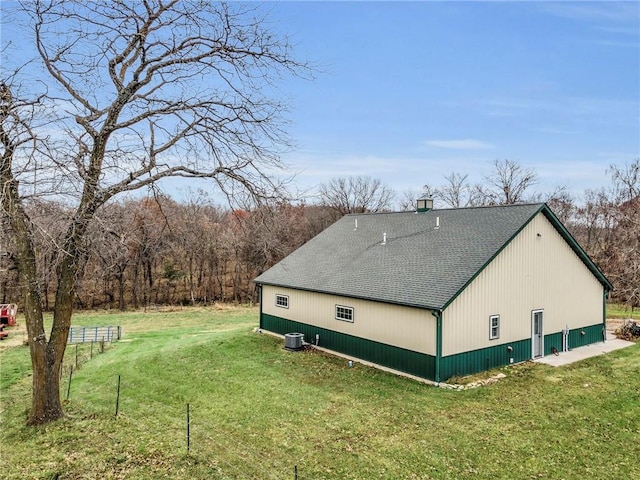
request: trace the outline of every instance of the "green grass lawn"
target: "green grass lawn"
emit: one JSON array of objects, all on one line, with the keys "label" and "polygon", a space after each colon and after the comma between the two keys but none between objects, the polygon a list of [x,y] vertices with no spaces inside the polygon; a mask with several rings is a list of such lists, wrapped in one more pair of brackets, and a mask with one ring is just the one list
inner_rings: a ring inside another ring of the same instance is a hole
[{"label": "green grass lawn", "polygon": [[636,320],[640,320],[640,308],[635,308],[632,312],[631,308],[621,304],[607,303],[606,310],[607,308],[607,317],[610,318],[631,319]]},{"label": "green grass lawn", "polygon": [[[283,340],[254,332],[258,310],[240,307],[224,309],[185,309],[172,312],[76,314],[74,324],[124,326],[125,338],[90,360],[85,346],[80,355],[84,362],[72,379],[66,419],[43,427],[24,427],[30,389],[28,348],[16,347],[1,351],[1,478],[124,479],[293,479],[296,465],[299,479],[415,479],[516,478],[590,479],[633,478],[640,477],[640,345],[560,368],[528,363],[505,369],[506,379],[484,387],[462,391],[444,390],[357,364],[349,369],[343,359],[312,351],[293,353],[283,350]],[[190,454],[186,443],[186,404],[190,405],[191,425]],[[118,418],[114,417],[118,374],[122,377]],[[68,365],[75,361],[74,346],[67,351]]]}]

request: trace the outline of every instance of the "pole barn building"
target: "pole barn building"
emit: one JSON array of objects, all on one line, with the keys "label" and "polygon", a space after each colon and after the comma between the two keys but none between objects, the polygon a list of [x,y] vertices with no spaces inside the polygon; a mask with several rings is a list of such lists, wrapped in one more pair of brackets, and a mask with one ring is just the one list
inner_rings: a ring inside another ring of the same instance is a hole
[{"label": "pole barn building", "polygon": [[603,341],[605,332],[605,300],[612,285],[570,234],[546,204],[536,204],[433,210],[430,202],[420,199],[416,212],[347,215],[255,279],[261,290],[259,328],[280,334],[302,333],[306,341],[328,349],[437,382],[547,355],[557,351]]}]

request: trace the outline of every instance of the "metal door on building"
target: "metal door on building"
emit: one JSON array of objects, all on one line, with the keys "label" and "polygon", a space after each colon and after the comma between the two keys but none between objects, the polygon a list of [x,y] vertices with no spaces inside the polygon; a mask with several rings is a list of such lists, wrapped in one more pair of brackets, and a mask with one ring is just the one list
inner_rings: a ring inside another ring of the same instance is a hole
[{"label": "metal door on building", "polygon": [[533,310],[532,313],[532,358],[535,358],[543,356],[544,347],[543,322],[543,310]]}]

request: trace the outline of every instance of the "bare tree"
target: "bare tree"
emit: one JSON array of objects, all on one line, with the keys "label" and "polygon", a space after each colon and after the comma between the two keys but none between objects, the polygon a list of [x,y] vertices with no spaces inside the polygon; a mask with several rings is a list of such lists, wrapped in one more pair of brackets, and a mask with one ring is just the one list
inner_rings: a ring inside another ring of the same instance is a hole
[{"label": "bare tree", "polygon": [[[100,285],[101,293],[109,299],[110,307],[117,300],[117,308],[124,311],[126,306],[125,297],[126,273],[133,260],[133,253],[137,246],[134,220],[136,213],[136,207],[134,201],[124,202],[112,202],[104,206],[97,212],[95,220],[92,224],[87,235],[89,272],[85,271],[82,277],[82,283],[86,284],[89,279],[96,285]],[[82,297],[86,290],[79,288],[78,296]],[[92,297],[92,304],[95,297],[95,291]]]},{"label": "bare tree", "polygon": [[583,204],[574,209],[569,227],[588,253],[602,269],[615,286],[611,296],[614,300],[633,308],[640,307],[640,158],[624,166],[610,165],[606,173],[610,176],[611,183],[609,187],[586,191]]},{"label": "bare tree", "polygon": [[[0,198],[2,222],[10,232],[11,245],[8,249],[13,252],[27,324],[27,331],[34,373],[32,386],[33,390],[33,411],[43,411],[49,407],[56,408],[61,412],[59,397],[59,377],[61,358],[58,365],[51,365],[48,359],[55,357],[57,346],[46,342],[43,327],[43,314],[35,247],[35,230],[25,205],[29,201],[21,195],[19,188],[19,176],[34,163],[34,157],[43,150],[35,130],[38,126],[37,116],[40,99],[34,100],[25,99],[17,95],[19,88],[12,89],[11,84],[2,82],[0,86],[0,144],[1,148],[0,183],[2,189]],[[66,345],[66,336],[62,348],[63,353]],[[46,399],[50,396],[54,398],[53,403]],[[31,423],[38,423],[34,418]]]},{"label": "bare tree", "polygon": [[633,309],[640,306],[640,159],[635,159],[631,164],[626,163],[622,166],[611,165],[608,170],[612,183],[612,202],[615,206],[614,212],[615,222],[612,231],[610,246],[606,253],[606,259],[610,266],[610,276],[616,288],[614,293],[617,299]]},{"label": "bare tree", "polygon": [[186,265],[186,276],[189,292],[189,299],[192,305],[196,303],[196,299],[199,295],[197,291],[202,283],[203,267],[205,263],[205,251],[207,243],[209,224],[207,213],[208,207],[206,194],[201,191],[196,196],[191,195],[187,203],[177,206],[177,225],[175,235],[176,240],[175,251],[182,252]]},{"label": "bare tree", "polygon": [[62,203],[44,199],[34,196],[26,203],[27,213],[32,223],[33,242],[36,255],[36,267],[38,274],[38,284],[41,291],[43,306],[46,311],[50,310],[50,303],[55,293],[57,279],[55,266],[62,252],[60,248],[72,210]]},{"label": "bare tree", "polygon": [[640,157],[629,163],[625,163],[624,166],[618,166],[614,164],[610,165],[607,172],[610,175],[613,186],[613,194],[617,202],[626,202],[634,199],[640,196]]},{"label": "bare tree", "polygon": [[437,188],[435,194],[437,198],[448,206],[454,208],[461,208],[474,206],[480,203],[478,189],[473,187],[468,181],[468,174],[463,175],[459,173],[453,172],[444,177],[446,182],[443,186]]},{"label": "bare tree", "polygon": [[620,204],[617,209],[617,221],[612,234],[612,238],[606,253],[606,264],[609,268],[608,274],[615,287],[614,295],[618,301],[625,304],[632,309],[640,307],[640,197],[635,197]]},{"label": "bare tree", "polygon": [[331,208],[340,216],[351,213],[378,212],[382,211],[390,207],[394,194],[393,190],[382,184],[381,180],[372,178],[365,176],[355,176],[357,177],[339,178],[334,178],[327,184],[320,184],[319,192],[322,204]]},{"label": "bare tree", "polygon": [[[279,153],[286,144],[281,114],[285,105],[268,95],[283,75],[307,73],[306,66],[293,59],[286,39],[268,30],[258,11],[248,4],[219,4],[204,0],[150,0],[143,2],[92,2],[65,0],[24,1],[19,5],[33,32],[38,60],[44,68],[49,90],[44,105],[58,117],[48,130],[36,130],[24,115],[26,104],[14,99],[10,84],[2,87],[2,163],[0,167],[3,215],[9,219],[15,237],[17,262],[28,331],[33,371],[33,399],[28,424],[42,424],[64,415],[59,396],[59,380],[80,269],[87,254],[85,238],[98,209],[116,195],[151,186],[166,177],[209,178],[228,196],[242,189],[257,198],[277,196],[280,186],[268,173],[280,168]],[[26,193],[22,181],[32,177],[37,170],[39,185],[50,185],[54,194],[66,196],[73,209],[56,260],[56,286],[53,324],[48,340],[45,334],[33,243],[33,226],[25,210]],[[48,156],[34,156],[33,140],[47,138]]]},{"label": "bare tree", "polygon": [[528,190],[537,183],[537,175],[534,170],[524,168],[516,161],[506,159],[504,160],[495,160],[493,164],[494,168],[492,173],[484,177],[487,186],[477,187],[477,193],[481,197],[484,204],[505,205],[519,203],[527,201],[526,195]]},{"label": "bare tree", "polygon": [[572,221],[574,217],[576,208],[575,200],[566,186],[559,186],[550,194],[546,196],[545,201],[560,220],[565,225]]},{"label": "bare tree", "polygon": [[615,206],[611,201],[607,191],[603,188],[596,190],[586,190],[584,204],[576,209],[574,224],[574,229],[578,231],[582,246],[586,249],[589,254],[599,260],[602,254],[607,248],[611,240],[611,233],[615,224]]}]

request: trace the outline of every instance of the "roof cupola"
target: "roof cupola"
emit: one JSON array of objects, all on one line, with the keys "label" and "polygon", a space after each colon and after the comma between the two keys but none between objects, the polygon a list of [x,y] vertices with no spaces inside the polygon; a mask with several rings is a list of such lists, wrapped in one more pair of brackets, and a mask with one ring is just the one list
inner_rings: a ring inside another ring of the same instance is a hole
[{"label": "roof cupola", "polygon": [[419,213],[423,213],[433,209],[433,198],[424,195],[418,199],[417,202],[417,206],[416,211]]}]

